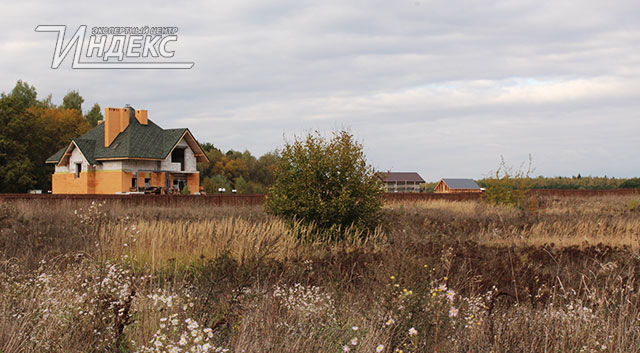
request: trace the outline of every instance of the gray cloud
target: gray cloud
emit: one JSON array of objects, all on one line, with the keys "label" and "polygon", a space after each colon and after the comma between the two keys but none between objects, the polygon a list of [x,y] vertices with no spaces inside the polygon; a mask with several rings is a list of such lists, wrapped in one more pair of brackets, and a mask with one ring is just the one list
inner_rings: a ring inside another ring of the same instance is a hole
[{"label": "gray cloud", "polygon": [[[369,161],[382,170],[418,171],[429,181],[444,177],[480,177],[497,167],[501,154],[515,166],[532,154],[537,173],[545,175],[581,174],[627,176],[640,174],[635,153],[640,147],[636,134],[640,129],[640,54],[636,48],[640,38],[639,4],[632,1],[603,2],[599,1],[508,1],[485,3],[466,1],[281,1],[191,2],[186,3],[113,1],[100,6],[85,2],[70,2],[64,8],[46,1],[24,1],[3,5],[3,20],[0,24],[0,90],[8,92],[19,78],[36,86],[42,96],[52,92],[58,103],[69,89],[78,89],[85,98],[85,109],[96,101],[103,106],[121,106],[127,103],[150,110],[151,119],[166,127],[189,127],[200,140],[212,142],[222,148],[247,149],[258,155],[281,146],[284,137],[314,129],[325,131],[348,126],[365,145]],[[192,70],[71,70],[66,60],[57,71],[49,68],[56,35],[33,32],[38,24],[67,24],[73,31],[80,23],[90,26],[147,25],[179,26],[176,59],[196,62]]]}]

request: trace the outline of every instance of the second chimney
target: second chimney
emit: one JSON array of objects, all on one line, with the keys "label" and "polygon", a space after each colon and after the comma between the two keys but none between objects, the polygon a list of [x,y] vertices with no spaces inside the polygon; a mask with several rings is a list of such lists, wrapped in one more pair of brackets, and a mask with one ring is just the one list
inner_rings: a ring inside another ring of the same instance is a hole
[{"label": "second chimney", "polygon": [[135,116],[138,121],[141,125],[147,125],[148,123],[148,114],[147,110],[136,110],[135,112]]}]

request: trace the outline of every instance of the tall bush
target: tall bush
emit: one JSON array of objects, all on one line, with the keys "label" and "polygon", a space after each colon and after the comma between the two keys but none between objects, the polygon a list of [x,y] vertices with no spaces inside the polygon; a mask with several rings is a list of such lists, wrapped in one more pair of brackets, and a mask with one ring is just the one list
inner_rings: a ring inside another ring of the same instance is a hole
[{"label": "tall bush", "polygon": [[532,187],[530,175],[533,172],[531,155],[529,161],[527,169],[523,169],[524,163],[517,169],[506,165],[503,157],[501,157],[500,166],[491,177],[481,180],[480,185],[486,188],[485,200],[494,204],[504,204],[517,207],[522,209],[531,208],[527,198],[527,193]]},{"label": "tall bush", "polygon": [[[317,132],[309,133],[303,138],[296,137],[292,143],[286,142],[274,173],[274,182],[268,193],[265,206],[267,212],[289,219],[315,224],[319,230],[334,230],[354,226],[365,229],[373,229],[377,224],[377,217],[382,205],[382,182],[373,167],[368,164],[365,158],[362,145],[356,141],[351,133],[345,130],[334,132],[329,139]],[[340,237],[340,232],[330,232],[333,238]]]}]

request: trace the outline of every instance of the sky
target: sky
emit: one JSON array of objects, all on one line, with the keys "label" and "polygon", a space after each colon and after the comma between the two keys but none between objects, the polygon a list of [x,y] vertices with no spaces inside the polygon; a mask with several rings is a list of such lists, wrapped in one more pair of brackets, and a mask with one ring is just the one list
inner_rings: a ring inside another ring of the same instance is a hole
[{"label": "sky", "polygon": [[[257,156],[281,147],[285,141],[315,130],[328,134],[333,130],[350,129],[364,147],[368,162],[380,171],[418,171],[426,181],[460,177],[482,178],[498,168],[502,155],[508,165],[518,167],[532,155],[534,175],[555,176],[578,175],[629,177],[640,176],[640,52],[640,1],[456,1],[380,1],[284,0],[262,1],[64,1],[0,1],[0,91],[9,92],[20,78],[37,88],[40,99],[50,94],[58,105],[69,90],[78,90],[85,100],[83,111],[97,102],[102,108],[130,106],[149,110],[149,118],[164,128],[188,127],[200,142],[210,142],[220,149],[248,150]],[[178,40],[171,44],[175,61],[195,62],[191,70],[91,70],[71,69],[71,55],[56,69],[50,68],[57,34],[34,32],[37,25],[67,25],[69,37],[79,26],[178,26]]]}]

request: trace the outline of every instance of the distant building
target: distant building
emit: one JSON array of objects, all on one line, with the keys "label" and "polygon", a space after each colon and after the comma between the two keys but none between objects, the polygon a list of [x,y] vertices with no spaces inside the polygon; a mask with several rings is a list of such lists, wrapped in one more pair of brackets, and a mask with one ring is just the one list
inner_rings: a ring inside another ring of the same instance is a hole
[{"label": "distant building", "polygon": [[464,179],[446,178],[439,181],[435,188],[435,193],[479,193],[483,191],[478,184],[474,180],[470,179]]},{"label": "distant building", "polygon": [[382,178],[385,183],[386,192],[419,192],[420,188],[420,184],[425,183],[424,179],[416,172],[390,172],[382,174]]}]

